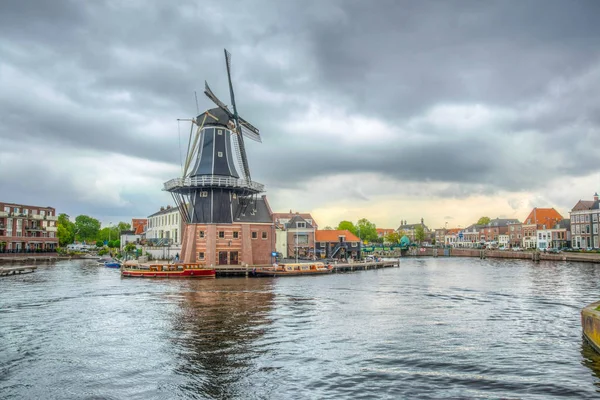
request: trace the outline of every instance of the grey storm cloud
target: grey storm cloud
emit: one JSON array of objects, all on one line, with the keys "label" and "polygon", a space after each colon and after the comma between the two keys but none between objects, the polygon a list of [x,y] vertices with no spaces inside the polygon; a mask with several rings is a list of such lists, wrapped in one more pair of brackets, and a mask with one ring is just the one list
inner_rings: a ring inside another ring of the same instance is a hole
[{"label": "grey storm cloud", "polygon": [[[200,110],[214,106],[202,94],[205,79],[222,100],[229,102],[222,48],[228,48],[233,53],[233,75],[240,114],[262,130],[263,143],[247,145],[253,177],[273,188],[295,188],[314,178],[326,179],[337,174],[371,172],[391,181],[456,183],[455,189],[446,188],[441,195],[460,197],[503,190],[516,191],[534,188],[554,177],[575,176],[596,169],[599,160],[600,60],[596,48],[600,34],[598,1],[557,1],[553,0],[488,2],[474,1],[306,1],[198,2],[27,1],[5,0],[0,5],[0,157],[16,146],[37,146],[65,152],[93,151],[99,154],[118,154],[178,166],[180,162],[179,139],[187,134],[188,125],[177,126],[176,118],[189,118],[196,113],[194,91],[198,92]],[[385,141],[375,131],[351,131],[348,136],[332,135],[326,124],[310,124],[312,132],[300,133],[290,128],[291,121],[301,129],[315,107],[325,116],[341,111],[341,118],[359,117],[380,122],[391,131]],[[441,117],[433,112],[445,106],[481,107],[488,115],[474,125],[451,112]],[[36,186],[39,193],[67,208],[86,208],[69,197],[74,184],[68,183],[61,201],[51,184]],[[19,188],[38,179],[32,168],[19,173]],[[9,193],[16,180],[0,173],[0,193]],[[103,212],[116,216],[132,210],[128,207],[107,205]],[[59,178],[54,165],[46,165],[47,183]],[[357,190],[356,197],[368,199]]]}]

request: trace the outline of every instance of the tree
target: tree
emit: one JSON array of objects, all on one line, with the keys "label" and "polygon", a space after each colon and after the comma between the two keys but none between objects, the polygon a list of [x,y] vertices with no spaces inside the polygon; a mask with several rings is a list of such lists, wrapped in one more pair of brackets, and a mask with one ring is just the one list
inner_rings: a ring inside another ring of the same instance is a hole
[{"label": "tree", "polygon": [[492,220],[488,217],[486,216],[482,216],[477,222],[477,225],[487,225]]},{"label": "tree", "polygon": [[421,225],[417,225],[415,228],[415,241],[416,241],[420,244],[425,238],[425,234],[424,227]]},{"label": "tree", "polygon": [[128,243],[124,246],[124,251],[127,252],[132,252],[136,250],[136,244],[132,242]]},{"label": "tree", "polygon": [[96,239],[101,226],[99,221],[97,219],[90,217],[86,215],[78,215],[75,220],[75,227],[76,237],[81,241],[91,241]]},{"label": "tree", "polygon": [[64,213],[60,213],[57,219],[57,234],[59,241],[59,246],[65,246],[74,242],[75,238],[75,224],[71,222],[68,215]]},{"label": "tree", "polygon": [[357,230],[361,240],[364,240],[370,242],[376,242],[378,238],[376,229],[376,225],[365,218],[361,218],[357,223]]},{"label": "tree", "polygon": [[336,229],[337,230],[347,230],[356,235],[357,234],[355,225],[352,222],[348,221],[341,221],[338,225]]},{"label": "tree", "polygon": [[400,239],[400,237],[398,233],[394,231],[389,233],[384,237],[386,243],[396,244],[399,243]]},{"label": "tree", "polygon": [[131,230],[131,224],[122,221],[118,223],[116,227],[120,234],[120,231],[129,230]]},{"label": "tree", "polygon": [[324,226],[324,230],[332,230],[334,229],[330,226],[326,226],[325,228]]}]

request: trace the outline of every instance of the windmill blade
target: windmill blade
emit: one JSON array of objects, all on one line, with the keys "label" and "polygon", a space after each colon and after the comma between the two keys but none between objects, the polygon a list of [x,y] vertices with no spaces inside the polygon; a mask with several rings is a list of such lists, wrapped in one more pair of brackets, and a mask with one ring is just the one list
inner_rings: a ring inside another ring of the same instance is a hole
[{"label": "windmill blade", "polygon": [[227,71],[230,92],[231,102],[233,110],[233,115],[236,127],[236,131],[240,133],[238,136],[239,148],[244,170],[244,174],[247,180],[250,181],[251,177],[247,159],[242,131],[242,128],[238,114],[235,101],[235,97],[231,77],[231,54],[224,48]]},{"label": "windmill blade", "polygon": [[230,117],[233,117],[233,114],[223,102],[217,98],[208,85],[206,81],[205,82],[205,92],[204,90],[205,95],[219,107],[225,111]]},{"label": "windmill blade", "polygon": [[260,135],[256,132],[247,128],[246,126],[242,124],[241,126],[242,134],[246,137],[250,139],[259,142],[263,143],[262,142]]}]

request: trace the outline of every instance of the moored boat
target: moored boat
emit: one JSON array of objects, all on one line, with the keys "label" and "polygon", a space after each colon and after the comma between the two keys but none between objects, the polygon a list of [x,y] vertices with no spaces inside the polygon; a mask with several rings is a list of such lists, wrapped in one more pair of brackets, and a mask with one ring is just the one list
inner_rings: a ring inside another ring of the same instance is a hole
[{"label": "moored boat", "polygon": [[290,263],[275,265],[271,267],[265,267],[257,268],[253,270],[254,275],[259,276],[290,276],[315,275],[328,274],[332,272],[331,268],[320,262],[316,262],[314,263]]},{"label": "moored boat", "polygon": [[121,275],[125,277],[169,278],[215,278],[216,272],[214,268],[210,268],[198,263],[172,263],[174,264],[164,263],[155,264],[149,263],[144,263],[140,264],[133,262],[125,262],[121,270]]}]

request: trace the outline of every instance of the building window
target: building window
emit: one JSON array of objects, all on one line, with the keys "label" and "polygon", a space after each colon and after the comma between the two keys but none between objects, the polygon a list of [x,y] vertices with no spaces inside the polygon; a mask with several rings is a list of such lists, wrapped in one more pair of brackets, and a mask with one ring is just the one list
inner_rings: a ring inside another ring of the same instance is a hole
[{"label": "building window", "polygon": [[206,191],[202,191],[201,193],[201,197],[208,197],[208,192]]},{"label": "building window", "polygon": [[205,256],[205,253],[203,252],[199,252],[198,255],[198,259],[200,260],[204,260]]},{"label": "building window", "polygon": [[199,231],[199,238],[204,238],[205,236],[205,232],[203,231]]},{"label": "building window", "polygon": [[593,214],[593,222],[597,222],[598,220],[598,214]]},{"label": "building window", "polygon": [[238,239],[239,237],[239,233],[238,231],[234,231],[233,233],[233,237],[234,239]]},{"label": "building window", "polygon": [[221,152],[217,152],[218,157],[223,157],[223,153]]},{"label": "building window", "polygon": [[262,233],[262,239],[267,239],[268,235],[267,237],[267,233],[268,232],[264,231]]},{"label": "building window", "polygon": [[218,135],[222,135],[223,134],[223,130],[222,129],[218,129],[217,132]]},{"label": "building window", "polygon": [[306,226],[305,222],[297,222],[296,224],[297,228],[305,228]]},{"label": "building window", "polygon": [[225,236],[225,235],[224,231],[219,231],[218,233],[218,237],[220,238],[224,238]]},{"label": "building window", "polygon": [[258,237],[258,233],[255,231],[253,231],[252,234],[252,239],[257,239]]}]

